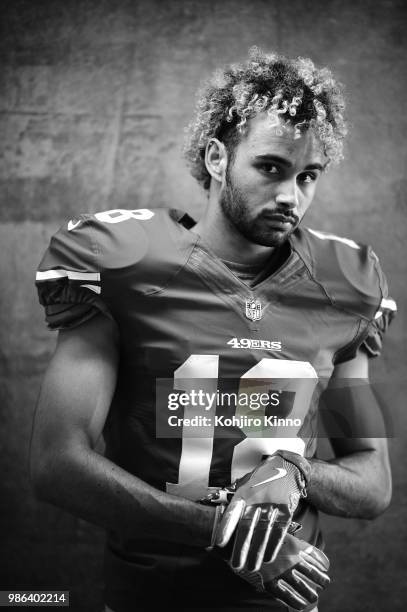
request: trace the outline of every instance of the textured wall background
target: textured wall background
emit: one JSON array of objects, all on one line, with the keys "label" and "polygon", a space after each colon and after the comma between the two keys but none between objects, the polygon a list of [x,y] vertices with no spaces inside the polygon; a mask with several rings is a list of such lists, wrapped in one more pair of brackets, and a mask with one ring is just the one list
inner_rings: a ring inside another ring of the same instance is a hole
[{"label": "textured wall background", "polygon": [[[1,529],[0,588],[39,588],[72,589],[74,611],[96,612],[101,607],[101,531],[32,499],[27,478],[28,445],[33,411],[41,377],[56,339],[45,329],[33,286],[34,271],[49,237],[63,219],[79,211],[120,207],[177,206],[199,217],[205,199],[180,160],[183,127],[190,116],[197,83],[221,63],[242,59],[252,44],[294,55],[311,56],[317,63],[330,65],[347,86],[352,127],[346,161],[326,177],[311,213],[310,225],[372,243],[389,277],[392,290],[401,307],[405,295],[406,253],[406,113],[406,13],[404,0],[316,0],[312,2],[265,0],[171,0],[13,0],[1,2],[0,71],[0,245],[0,371]],[[372,523],[332,518],[324,519],[335,581],[324,598],[324,611],[405,611],[406,521],[407,494],[404,451],[407,423],[404,407],[406,326],[403,309],[388,336],[384,357],[372,366],[375,380],[386,385],[380,389],[393,417],[396,437],[390,441],[395,484],[394,503],[384,516]]]}]

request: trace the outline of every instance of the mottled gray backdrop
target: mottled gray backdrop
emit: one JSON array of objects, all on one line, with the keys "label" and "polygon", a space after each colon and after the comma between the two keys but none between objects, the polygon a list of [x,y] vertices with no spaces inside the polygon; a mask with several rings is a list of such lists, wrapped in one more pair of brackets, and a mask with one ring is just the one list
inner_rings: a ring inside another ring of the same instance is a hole
[{"label": "mottled gray backdrop", "polygon": [[[102,532],[77,519],[33,500],[27,477],[28,443],[34,406],[42,375],[56,338],[45,329],[33,286],[35,267],[49,237],[62,220],[78,212],[121,207],[178,206],[199,217],[205,199],[183,165],[180,155],[184,126],[191,114],[197,84],[221,63],[242,59],[252,44],[291,55],[311,56],[317,63],[330,65],[347,87],[351,128],[346,161],[326,176],[308,221],[312,227],[328,230],[373,244],[389,277],[391,288],[401,307],[406,293],[406,57],[406,13],[404,0],[169,0],[5,0],[1,1],[0,72],[0,280],[0,379],[1,523],[0,588],[44,588],[71,589],[74,611],[98,612],[101,605],[101,568]],[[392,506],[383,517],[373,522],[324,518],[334,581],[323,600],[322,612],[404,611],[407,604],[406,581],[406,493],[405,448],[407,417],[404,409],[406,325],[403,309],[389,334],[383,358],[373,366],[373,376],[379,384],[394,423],[395,438],[390,441],[395,489]]]}]

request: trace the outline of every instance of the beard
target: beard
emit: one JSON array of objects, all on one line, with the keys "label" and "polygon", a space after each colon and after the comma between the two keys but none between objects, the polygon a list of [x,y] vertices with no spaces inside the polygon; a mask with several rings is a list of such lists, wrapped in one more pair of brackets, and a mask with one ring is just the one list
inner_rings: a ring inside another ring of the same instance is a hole
[{"label": "beard", "polygon": [[279,230],[268,226],[267,219],[260,214],[256,217],[250,216],[250,205],[249,201],[241,190],[234,183],[230,176],[229,166],[226,171],[225,182],[225,187],[220,196],[220,206],[223,213],[230,223],[249,241],[259,245],[271,247],[280,247],[285,243],[291,234],[298,226],[300,219],[295,215],[296,221],[289,230],[285,231]]}]

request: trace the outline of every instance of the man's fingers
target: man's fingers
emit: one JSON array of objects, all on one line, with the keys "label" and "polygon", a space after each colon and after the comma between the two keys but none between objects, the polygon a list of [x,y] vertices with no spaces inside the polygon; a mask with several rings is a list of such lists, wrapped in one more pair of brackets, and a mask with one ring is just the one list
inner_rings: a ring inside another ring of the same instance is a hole
[{"label": "man's fingers", "polygon": [[236,571],[246,570],[251,571],[258,571],[262,565],[265,552],[269,543],[275,521],[278,516],[278,509],[271,506],[253,506],[245,507],[241,500],[236,503],[232,502],[226,510],[219,527],[216,542],[218,546],[225,547],[234,535],[233,549],[230,561],[232,568]]},{"label": "man's fingers", "polygon": [[328,571],[330,566],[329,559],[322,551],[311,545],[303,551],[302,555],[308,555],[312,558],[312,562],[323,571]]},{"label": "man's fingers", "polygon": [[330,582],[330,578],[323,569],[321,570],[320,566],[315,564],[314,559],[302,551],[300,553],[301,560],[298,567],[302,574],[315,583],[315,585],[321,588],[326,588]]},{"label": "man's fingers", "polygon": [[275,594],[280,601],[296,610],[302,611],[308,605],[309,601],[303,597],[289,584],[283,579],[279,579],[276,586]]},{"label": "man's fingers", "polygon": [[252,545],[254,536],[258,525],[261,514],[261,507],[252,507],[246,510],[239,523],[235,537],[235,540],[232,555],[230,562],[233,569],[237,571],[245,569],[248,555]]},{"label": "man's fingers", "polygon": [[309,580],[306,576],[296,569],[294,569],[290,576],[283,578],[305,599],[311,603],[317,602],[318,598],[318,587],[313,581]]},{"label": "man's fingers", "polygon": [[274,523],[265,552],[264,557],[264,562],[268,563],[273,562],[276,558],[285,538],[287,534],[290,522],[288,519],[287,522],[282,522],[279,520]]},{"label": "man's fingers", "polygon": [[262,508],[262,512],[254,533],[252,539],[250,549],[247,556],[247,560],[245,568],[249,571],[258,571],[262,565],[265,553],[274,523],[278,515],[278,508],[268,507],[270,508]]},{"label": "man's fingers", "polygon": [[242,499],[236,501],[232,501],[227,508],[223,516],[217,532],[215,544],[218,546],[223,547],[229,542],[244,511],[246,505],[244,500]]}]

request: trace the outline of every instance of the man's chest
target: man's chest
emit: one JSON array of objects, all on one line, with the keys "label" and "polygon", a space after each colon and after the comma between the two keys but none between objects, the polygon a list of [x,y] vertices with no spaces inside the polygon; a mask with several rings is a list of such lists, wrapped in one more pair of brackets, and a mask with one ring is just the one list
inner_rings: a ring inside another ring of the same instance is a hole
[{"label": "man's chest", "polygon": [[239,377],[264,359],[306,362],[312,365],[320,377],[329,377],[332,371],[335,352],[353,340],[358,324],[357,319],[332,307],[321,290],[313,284],[299,265],[288,274],[268,280],[251,289],[225,270],[201,266],[202,262],[198,261],[182,270],[166,287],[141,291],[137,285],[128,282],[113,292],[110,307],[119,326],[123,354],[126,364],[136,369],[141,368],[156,376],[171,374],[193,355],[217,355],[219,364],[217,369],[224,377]]}]

